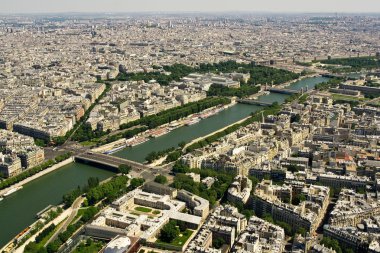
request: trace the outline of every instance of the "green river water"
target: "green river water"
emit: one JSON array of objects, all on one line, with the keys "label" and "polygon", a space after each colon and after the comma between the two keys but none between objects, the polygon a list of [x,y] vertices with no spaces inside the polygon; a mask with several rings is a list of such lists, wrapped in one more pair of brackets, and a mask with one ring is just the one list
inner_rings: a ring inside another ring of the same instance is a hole
[{"label": "green river water", "polygon": [[[36,214],[50,204],[54,205],[60,203],[64,194],[79,185],[82,186],[86,184],[88,177],[97,177],[102,180],[107,178],[113,175],[113,173],[105,170],[82,164],[72,163],[47,175],[41,177],[27,184],[20,190],[1,201],[0,202],[0,247],[4,246],[5,244],[26,227],[35,221]],[[179,128],[163,136],[153,139],[132,148],[128,148],[114,154],[114,155],[136,161],[143,162],[146,155],[152,151],[158,151],[177,146],[182,141],[188,142],[194,139],[208,134],[242,119],[251,113],[256,111],[261,107],[257,106],[242,104],[236,104],[218,114],[203,120],[196,124]],[[318,83],[328,80],[327,78],[319,77],[305,79],[295,83],[288,87],[290,89],[300,89],[306,86],[312,88]],[[277,102],[282,103],[288,95],[270,93],[257,99],[267,102]]]}]

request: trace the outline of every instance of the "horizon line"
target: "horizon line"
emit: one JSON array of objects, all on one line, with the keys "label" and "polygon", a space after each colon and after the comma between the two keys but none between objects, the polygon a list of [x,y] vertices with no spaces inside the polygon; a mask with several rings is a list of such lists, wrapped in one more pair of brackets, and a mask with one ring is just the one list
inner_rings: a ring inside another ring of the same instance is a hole
[{"label": "horizon line", "polygon": [[117,14],[175,14],[234,14],[238,13],[251,14],[335,14],[376,14],[380,15],[380,11],[361,11],[357,12],[347,11],[271,11],[239,10],[229,10],[211,11],[191,10],[187,11],[183,10],[179,11],[170,11],[146,10],[144,11],[140,10],[132,11],[134,10],[130,11],[43,11],[17,12],[8,12],[0,11],[0,15],[38,15],[45,14],[43,15],[54,14],[106,14],[110,15]]}]

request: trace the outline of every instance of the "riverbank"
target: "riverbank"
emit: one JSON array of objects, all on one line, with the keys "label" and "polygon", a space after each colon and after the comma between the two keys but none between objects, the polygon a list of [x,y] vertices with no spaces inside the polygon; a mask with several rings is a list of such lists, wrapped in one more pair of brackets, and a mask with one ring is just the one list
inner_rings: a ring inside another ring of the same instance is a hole
[{"label": "riverbank", "polygon": [[23,188],[5,198],[0,203],[0,228],[5,228],[0,230],[0,247],[2,247],[18,234],[31,224],[36,221],[36,214],[50,205],[59,205],[62,201],[62,196],[66,193],[71,191],[79,186],[81,187],[87,184],[89,177],[98,177],[100,181],[116,175],[109,171],[84,164],[76,163],[70,163],[62,167],[44,175],[24,185]]},{"label": "riverbank", "polygon": [[[65,210],[57,217],[43,226],[37,233],[33,235],[29,238],[21,245],[16,248],[14,248],[13,244],[13,240],[8,243],[2,248],[1,247],[0,252],[8,252],[19,253],[23,253],[25,248],[30,242],[35,241],[36,237],[46,228],[53,224],[57,226],[59,224],[63,221],[69,216],[72,211],[71,208]],[[32,224],[31,227],[33,227],[36,223],[41,222],[38,220]]]},{"label": "riverbank", "polygon": [[[230,103],[226,105],[222,106],[218,105],[210,108],[208,108],[201,112],[192,114],[182,119],[173,121],[169,123],[164,124],[154,129],[150,129],[143,132],[129,139],[123,138],[114,142],[97,147],[92,149],[93,152],[107,153],[111,154],[129,146],[136,146],[150,140],[152,138],[156,138],[167,134],[176,129],[195,124],[204,119],[210,117],[219,113],[233,106],[237,103],[233,98]],[[131,144],[135,142],[133,141],[137,141],[136,144]]]},{"label": "riverbank", "polygon": [[[97,177],[102,180],[111,177],[114,173],[83,164],[71,163],[58,170],[53,171],[24,185],[24,188],[11,195],[0,202],[0,227],[5,229],[0,229],[0,246],[5,244],[26,227],[35,221],[35,215],[40,211],[50,205],[58,205],[62,200],[62,195],[68,192],[78,186],[86,185],[88,177]],[[131,148],[124,149],[113,155],[139,162],[143,162],[147,154],[153,151],[163,150],[172,147],[176,147],[181,142],[190,142],[202,136],[206,136],[213,132],[217,132],[228,125],[234,124],[264,107],[252,105],[236,104],[228,108],[213,116],[203,120],[195,124],[178,128],[167,134],[150,140],[144,143]],[[270,103],[276,102],[280,103],[288,96],[281,94],[271,94],[259,97],[259,99]],[[317,82],[323,82],[322,78],[303,79],[300,84],[296,84],[296,86],[307,86],[311,87]]]},{"label": "riverbank", "polygon": [[305,79],[318,77],[321,75],[316,73],[314,74],[312,74],[301,76],[295,80],[292,80],[288,82],[282,83],[284,84],[274,86],[274,88],[277,88],[282,89],[290,86],[296,83],[304,80]]},{"label": "riverbank", "polygon": [[42,176],[52,172],[60,168],[73,162],[74,162],[74,157],[71,157],[67,159],[54,165],[51,167],[41,171],[9,187],[2,190],[0,190],[0,196],[2,196],[8,192],[21,187],[30,182]]},{"label": "riverbank", "polygon": [[[176,151],[181,151],[183,154],[186,150],[186,148],[194,144],[215,134],[219,132],[221,132],[236,124],[240,124],[250,118],[252,116],[247,116],[247,117],[240,120],[236,122],[226,126],[222,128],[203,136],[201,136],[191,141],[185,145],[179,150]],[[165,162],[167,157],[168,157],[168,154],[166,154],[166,155],[157,159],[152,162],[147,164],[149,166],[153,166],[151,167],[158,166],[165,166],[169,164],[170,163],[163,163]],[[175,151],[177,150],[172,150]]]},{"label": "riverbank", "polygon": [[183,152],[187,149],[186,148],[196,143],[213,135],[219,132],[223,131],[232,126],[238,124],[242,123],[251,117],[252,116],[248,116],[236,122],[226,126],[220,129],[216,130],[215,131],[208,134],[204,136],[199,137],[186,144],[182,149],[182,153]]}]

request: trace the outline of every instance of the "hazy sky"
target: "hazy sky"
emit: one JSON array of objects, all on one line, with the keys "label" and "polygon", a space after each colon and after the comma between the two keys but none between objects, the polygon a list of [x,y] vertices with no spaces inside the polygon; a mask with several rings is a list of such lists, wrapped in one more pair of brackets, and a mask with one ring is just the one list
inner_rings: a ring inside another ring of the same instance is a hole
[{"label": "hazy sky", "polygon": [[380,0],[0,0],[0,12],[4,13],[31,12],[127,12],[150,11],[166,11],[170,12],[175,11],[240,11],[273,12],[380,12]]}]

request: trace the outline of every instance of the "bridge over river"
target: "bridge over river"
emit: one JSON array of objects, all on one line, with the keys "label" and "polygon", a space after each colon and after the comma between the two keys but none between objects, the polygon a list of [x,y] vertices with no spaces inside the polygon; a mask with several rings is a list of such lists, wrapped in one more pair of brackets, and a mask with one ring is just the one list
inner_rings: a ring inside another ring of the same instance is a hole
[{"label": "bridge over river", "polygon": [[264,106],[268,106],[272,105],[272,103],[261,101],[260,101],[256,99],[237,99],[237,101],[238,103],[254,105]]},{"label": "bridge over river", "polygon": [[79,154],[75,157],[75,161],[80,162],[98,165],[109,167],[117,169],[122,164],[131,166],[132,169],[141,171],[142,170],[148,169],[152,168],[148,166],[140,163],[122,158],[94,152],[87,152],[85,153]]},{"label": "bridge over river", "polygon": [[268,88],[268,91],[275,93],[285,94],[287,95],[291,95],[296,94],[303,93],[303,89],[299,90],[288,89],[282,88]]}]

